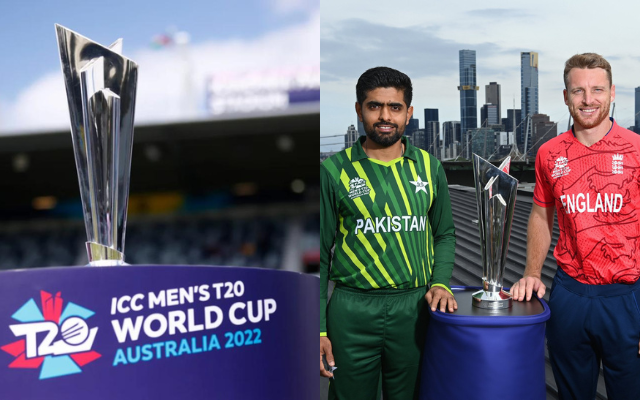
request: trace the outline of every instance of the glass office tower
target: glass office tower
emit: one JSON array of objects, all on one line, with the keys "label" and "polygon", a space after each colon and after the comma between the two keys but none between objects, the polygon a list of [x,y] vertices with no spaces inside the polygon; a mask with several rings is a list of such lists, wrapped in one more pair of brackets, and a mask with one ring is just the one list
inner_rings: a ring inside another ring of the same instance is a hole
[{"label": "glass office tower", "polygon": [[479,88],[476,84],[476,50],[459,50],[460,85],[458,89],[460,92],[461,128],[462,136],[465,136],[468,130],[477,128],[477,92]]}]

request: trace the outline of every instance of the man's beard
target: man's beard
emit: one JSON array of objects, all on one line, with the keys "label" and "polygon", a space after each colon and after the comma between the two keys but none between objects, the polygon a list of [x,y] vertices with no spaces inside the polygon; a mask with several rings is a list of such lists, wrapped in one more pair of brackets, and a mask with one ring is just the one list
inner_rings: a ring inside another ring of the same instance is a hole
[{"label": "man's beard", "polygon": [[[401,138],[404,132],[404,125],[401,130],[397,124],[389,123],[383,123],[379,122],[375,123],[371,126],[364,125],[365,132],[368,138],[377,144],[386,147],[392,146],[394,144]],[[395,127],[395,133],[391,132],[386,134],[381,134],[377,132],[375,128],[380,125],[385,125]]]},{"label": "man's beard", "polygon": [[[588,121],[584,120],[580,113],[580,109],[576,107],[569,107],[570,113],[575,122],[579,124],[582,128],[586,129],[590,129],[595,127],[599,125],[603,121],[608,118],[610,109],[610,103],[600,105],[600,111],[595,119]],[[588,108],[587,106],[582,108]]]}]

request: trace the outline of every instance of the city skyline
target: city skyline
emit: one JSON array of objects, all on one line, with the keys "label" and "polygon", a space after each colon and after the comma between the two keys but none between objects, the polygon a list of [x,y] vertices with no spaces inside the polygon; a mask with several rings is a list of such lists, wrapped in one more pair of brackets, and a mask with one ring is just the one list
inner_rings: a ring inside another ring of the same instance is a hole
[{"label": "city skyline", "polygon": [[558,132],[566,131],[569,115],[562,93],[564,87],[562,76],[565,61],[575,53],[596,52],[608,59],[613,67],[613,82],[616,86],[615,118],[624,128],[634,124],[635,88],[640,86],[640,80],[635,73],[640,62],[640,52],[630,49],[625,38],[640,35],[640,26],[631,18],[635,11],[640,10],[640,5],[609,5],[608,12],[619,16],[617,32],[605,31],[588,41],[580,40],[568,20],[597,23],[593,12],[601,4],[588,1],[579,9],[566,4],[543,0],[534,4],[520,4],[516,6],[507,1],[497,1],[488,8],[468,0],[431,7],[417,1],[409,1],[407,6],[390,12],[393,18],[380,19],[381,13],[390,13],[381,2],[366,3],[357,1],[345,5],[334,0],[325,0],[321,8],[321,91],[321,136],[344,134],[348,125],[354,123],[355,83],[360,74],[370,67],[384,64],[409,74],[414,84],[414,106],[417,110],[439,108],[440,121],[460,121],[458,52],[462,49],[476,49],[478,97],[484,101],[485,85],[495,81],[501,85],[501,114],[505,119],[507,109],[520,109],[521,52],[537,52],[539,56],[539,111],[558,123]]},{"label": "city skyline", "polygon": [[[550,139],[549,132],[557,132],[554,136],[565,131],[558,121],[552,121],[553,117],[541,112],[539,108],[538,67],[538,52],[520,52],[521,97],[520,109],[515,109],[517,129],[514,133],[512,123],[504,124],[503,122],[514,117],[510,114],[513,109],[505,110],[508,118],[500,118],[502,105],[501,96],[501,85],[497,82],[489,82],[485,87],[485,104],[480,105],[477,98],[477,93],[480,88],[477,84],[476,75],[476,54],[474,50],[468,49],[459,50],[459,76],[460,84],[457,88],[460,93],[460,116],[458,120],[431,122],[426,110],[434,110],[437,119],[438,109],[424,108],[424,121],[416,117],[419,113],[419,108],[413,102],[414,112],[404,132],[409,134],[414,131],[420,129],[425,131],[425,137],[432,137],[434,129],[439,132],[437,140],[442,147],[444,143],[444,124],[448,122],[459,122],[461,132],[493,125],[504,125],[504,132],[513,133],[514,139],[520,152],[524,152],[525,143],[530,151],[535,144],[534,156],[541,144],[540,137]],[[639,126],[640,114],[640,86],[634,89],[634,109],[635,115],[631,125],[620,125],[633,130],[632,126]],[[551,125],[547,124],[544,132],[536,136],[534,116],[539,118],[546,117],[547,123],[551,118]],[[321,152],[340,150],[328,136],[328,145],[321,143]],[[526,129],[526,115],[530,115],[531,120],[527,142],[524,136]],[[358,122],[359,131],[364,134],[362,123]],[[468,125],[466,129],[462,128],[466,117]],[[425,150],[430,151],[430,146],[425,146]],[[468,144],[462,143],[463,150]]]}]

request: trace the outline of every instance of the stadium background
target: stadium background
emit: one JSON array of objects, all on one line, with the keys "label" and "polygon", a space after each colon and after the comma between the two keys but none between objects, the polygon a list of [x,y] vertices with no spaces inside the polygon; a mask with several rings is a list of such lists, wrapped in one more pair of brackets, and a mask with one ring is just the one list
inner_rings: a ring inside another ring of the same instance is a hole
[{"label": "stadium background", "polygon": [[[86,240],[72,146],[53,24],[60,23],[106,45],[119,37],[124,37],[124,54],[140,64],[128,218],[125,245],[126,262],[140,264],[196,264],[246,266],[312,272],[317,271],[319,254],[318,223],[319,218],[317,149],[319,125],[319,23],[318,2],[252,2],[244,9],[213,8],[218,21],[230,19],[226,34],[216,22],[210,5],[195,4],[142,6],[115,2],[99,14],[89,7],[65,1],[53,6],[42,2],[27,15],[22,5],[3,6],[2,53],[21,59],[21,50],[28,59],[21,68],[17,62],[0,62],[0,269],[30,268],[86,264],[84,244]],[[31,116],[18,108],[40,84],[39,97],[51,97],[44,105],[31,98]],[[37,70],[24,82],[25,90],[12,88],[12,81],[27,79],[12,74],[30,69]],[[54,114],[49,125],[42,114],[48,110],[63,110]],[[63,92],[48,93],[47,79]],[[174,11],[181,29],[169,26]],[[196,15],[197,10],[212,13],[209,19]],[[177,65],[162,64],[177,57]],[[235,56],[230,47],[245,52]],[[127,11],[139,14],[124,18]],[[47,46],[38,54],[43,41]],[[247,34],[236,32],[244,27]]]}]

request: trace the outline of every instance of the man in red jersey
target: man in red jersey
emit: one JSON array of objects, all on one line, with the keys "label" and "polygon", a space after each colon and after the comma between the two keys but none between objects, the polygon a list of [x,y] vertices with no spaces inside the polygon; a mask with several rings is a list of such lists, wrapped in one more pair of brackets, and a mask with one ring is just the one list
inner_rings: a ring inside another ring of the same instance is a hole
[{"label": "man in red jersey", "polygon": [[540,279],[542,266],[550,245],[555,209],[557,209],[560,234],[554,253],[558,266],[549,301],[551,317],[547,324],[547,342],[553,371],[561,399],[595,399],[600,363],[603,367],[608,397],[612,399],[640,399],[640,311],[637,300],[640,295],[640,263],[637,258],[640,247],[640,136],[619,126],[609,116],[610,104],[615,97],[610,64],[602,57],[593,52],[572,56],[565,64],[564,75],[565,86],[564,99],[574,120],[572,129],[546,142],[538,151],[535,165],[536,181],[533,206],[528,225],[527,260],[523,278],[515,283],[511,291],[515,300],[530,300],[534,291],[541,298],[547,289]]}]

